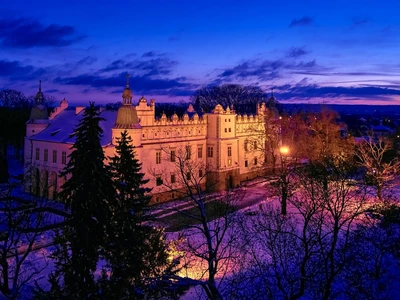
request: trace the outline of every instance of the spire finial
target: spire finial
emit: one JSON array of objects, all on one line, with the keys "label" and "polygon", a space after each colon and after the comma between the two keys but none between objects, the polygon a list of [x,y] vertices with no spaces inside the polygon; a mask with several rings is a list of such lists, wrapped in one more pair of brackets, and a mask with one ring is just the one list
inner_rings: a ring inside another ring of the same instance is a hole
[{"label": "spire finial", "polygon": [[41,92],[41,85],[42,81],[40,79],[39,81],[39,92]]},{"label": "spire finial", "polygon": [[126,88],[129,88],[129,76],[130,76],[128,72],[126,75]]},{"label": "spire finial", "polygon": [[271,88],[271,97],[273,97],[273,88]]}]

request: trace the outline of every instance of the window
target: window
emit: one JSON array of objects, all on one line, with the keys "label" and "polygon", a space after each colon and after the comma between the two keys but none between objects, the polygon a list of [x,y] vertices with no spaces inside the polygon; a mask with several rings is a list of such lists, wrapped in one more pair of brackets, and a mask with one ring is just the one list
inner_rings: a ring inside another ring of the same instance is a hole
[{"label": "window", "polygon": [[228,119],[229,122],[231,122],[231,119]]},{"label": "window", "polygon": [[203,171],[201,168],[199,171],[199,178],[202,178],[203,176]]},{"label": "window", "polygon": [[186,158],[187,160],[191,159],[191,146],[186,146]]},{"label": "window", "polygon": [[187,180],[191,180],[191,173],[189,172],[186,173],[186,178]]},{"label": "window", "polygon": [[172,184],[176,182],[176,175],[175,174],[171,174],[171,181],[170,179],[171,183]]},{"label": "window", "polygon": [[47,162],[48,160],[48,149],[45,149],[44,152],[44,161]]},{"label": "window", "polygon": [[232,160],[230,159],[228,159],[228,166],[231,166],[232,164]]},{"label": "window", "polygon": [[227,152],[228,157],[231,157],[232,155],[232,148],[233,147],[229,146],[228,145]]},{"label": "window", "polygon": [[257,148],[257,141],[254,141],[254,145],[253,146],[256,151]]},{"label": "window", "polygon": [[254,165],[257,165],[257,158],[255,156],[254,161]]},{"label": "window", "polygon": [[225,133],[227,133],[227,128],[225,128]]},{"label": "window", "polygon": [[40,148],[36,148],[35,157],[36,160],[39,160],[40,158]]},{"label": "window", "polygon": [[207,147],[207,157],[212,158],[213,156],[213,147]]},{"label": "window", "polygon": [[247,139],[244,143],[244,149],[247,153],[248,149],[248,143]]},{"label": "window", "polygon": [[163,184],[163,181],[161,177],[156,177],[156,185],[159,186]]},{"label": "window", "polygon": [[64,151],[62,151],[62,164],[66,164],[66,152]]},{"label": "window", "polygon": [[245,160],[245,167],[248,167],[248,160]]},{"label": "window", "polygon": [[161,164],[161,152],[162,151],[158,150],[156,152],[156,164]]},{"label": "window", "polygon": [[229,132],[231,132],[231,128],[229,128]]},{"label": "window", "polygon": [[52,161],[53,163],[57,163],[57,150],[53,150]]},{"label": "window", "polygon": [[202,158],[202,146],[198,146],[198,158]]},{"label": "window", "polygon": [[170,160],[171,162],[175,162],[176,156],[175,150],[176,149],[170,151]]}]

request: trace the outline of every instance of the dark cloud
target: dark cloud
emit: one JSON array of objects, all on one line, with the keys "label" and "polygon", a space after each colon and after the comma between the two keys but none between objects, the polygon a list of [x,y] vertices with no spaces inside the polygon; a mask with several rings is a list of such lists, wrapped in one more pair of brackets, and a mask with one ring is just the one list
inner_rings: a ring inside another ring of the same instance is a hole
[{"label": "dark cloud", "polygon": [[366,87],[352,87],[330,86],[306,85],[303,86],[299,85],[284,85],[286,86],[277,87],[276,90],[277,98],[283,100],[309,100],[313,98],[352,98],[380,100],[389,99],[393,96],[400,96],[400,90],[396,89],[372,86]]},{"label": "dark cloud", "polygon": [[0,77],[8,78],[11,80],[30,80],[35,79],[45,74],[46,70],[42,68],[37,68],[31,65],[25,65],[18,61],[0,60]]},{"label": "dark cloud", "polygon": [[258,59],[254,60],[250,60],[244,61],[236,66],[232,68],[227,69],[221,72],[218,76],[219,79],[243,79],[247,78],[254,77],[261,80],[265,80],[283,77],[282,76],[286,73],[290,72],[290,73],[298,71],[315,71],[324,69],[316,63],[316,60],[295,62],[296,61],[288,61],[283,59],[273,60],[261,60]]},{"label": "dark cloud", "polygon": [[60,93],[60,90],[58,89],[49,89],[44,91],[46,93]]},{"label": "dark cloud", "polygon": [[51,46],[61,47],[68,46],[81,40],[85,37],[81,36],[78,36],[73,26],[59,25],[55,24],[45,25],[36,20],[25,18],[20,18],[16,19],[0,19],[0,38],[2,47],[17,48],[44,47]]},{"label": "dark cloud", "polygon": [[142,57],[153,57],[157,55],[155,51],[148,51],[150,52],[146,52],[142,54]]},{"label": "dark cloud", "polygon": [[310,52],[305,50],[304,47],[291,47],[287,55],[289,57],[293,58],[297,58],[303,56],[304,56],[310,53]]},{"label": "dark cloud", "polygon": [[178,36],[171,36],[168,38],[168,42],[172,42],[180,40],[180,37]]},{"label": "dark cloud", "polygon": [[313,18],[312,18],[308,16],[303,16],[302,18],[298,19],[293,19],[289,26],[289,27],[302,26],[307,26],[313,23]]},{"label": "dark cloud", "polygon": [[114,61],[104,68],[100,70],[100,72],[121,71],[133,70],[136,72],[143,72],[153,76],[156,75],[167,75],[171,73],[172,68],[178,64],[178,62],[170,59],[161,54],[157,58],[155,54],[151,56],[146,56],[146,58],[130,60],[124,59],[119,59]]},{"label": "dark cloud", "polygon": [[[138,75],[134,75],[130,77],[130,86],[133,91],[137,93],[152,94],[168,94],[172,91],[181,91],[185,89],[194,89],[198,86],[183,81],[184,78],[162,79],[155,79],[145,75],[142,76]],[[105,77],[88,74],[79,75],[79,76],[63,78],[59,77],[54,80],[55,83],[69,85],[87,85],[95,88],[112,87],[119,87],[121,94],[123,89],[125,80],[125,73],[121,73],[115,76]]]},{"label": "dark cloud", "polygon": [[369,18],[361,17],[356,17],[352,19],[352,26],[353,28],[356,27],[363,25],[364,25],[370,22],[370,19]]},{"label": "dark cloud", "polygon": [[97,61],[97,58],[96,57],[88,56],[82,59],[77,62],[77,65],[90,65]]}]

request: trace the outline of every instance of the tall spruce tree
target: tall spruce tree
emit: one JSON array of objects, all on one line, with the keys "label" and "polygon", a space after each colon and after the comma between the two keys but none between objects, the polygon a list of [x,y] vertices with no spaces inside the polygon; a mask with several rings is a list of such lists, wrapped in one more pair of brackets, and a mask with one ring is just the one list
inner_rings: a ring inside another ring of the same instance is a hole
[{"label": "tall spruce tree", "polygon": [[[103,131],[99,124],[102,120],[92,101],[85,111],[82,119],[77,126],[73,135],[75,139],[72,152],[69,156],[70,160],[60,175],[69,178],[63,186],[63,191],[59,194],[66,206],[70,211],[71,215],[59,239],[60,243],[58,249],[54,254],[56,259],[56,269],[52,279],[53,285],[52,292],[55,297],[71,299],[94,299],[98,293],[94,276],[100,253],[107,239],[106,230],[112,213],[109,204],[115,196],[115,190],[111,179],[111,175],[104,164],[105,157],[100,141]],[[60,275],[63,277],[60,285],[55,278]]]},{"label": "tall spruce tree", "polygon": [[116,146],[116,155],[111,158],[110,167],[115,188],[118,192],[115,201],[111,202],[112,216],[110,224],[110,233],[106,248],[105,255],[108,264],[110,275],[107,288],[102,289],[108,293],[105,297],[116,299],[135,299],[140,298],[145,294],[151,293],[147,286],[162,274],[168,264],[168,258],[167,247],[162,230],[143,224],[147,219],[146,210],[151,199],[150,192],[152,190],[143,186],[149,181],[144,179],[144,175],[141,171],[141,164],[136,157],[130,136],[125,130],[121,135]]}]

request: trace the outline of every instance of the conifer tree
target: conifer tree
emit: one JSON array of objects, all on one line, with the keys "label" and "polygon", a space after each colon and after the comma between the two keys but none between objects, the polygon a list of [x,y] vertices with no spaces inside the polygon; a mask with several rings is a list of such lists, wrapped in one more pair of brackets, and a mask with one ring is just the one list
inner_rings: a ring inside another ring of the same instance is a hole
[{"label": "conifer tree", "polygon": [[148,180],[144,179],[144,175],[141,171],[141,164],[136,158],[131,138],[125,130],[121,135],[116,146],[116,155],[111,158],[110,167],[115,188],[117,192],[117,196],[111,204],[112,212],[112,218],[110,224],[110,233],[105,253],[110,273],[108,287],[102,290],[108,290],[107,298],[121,299],[119,298],[135,299],[150,292],[147,288],[150,282],[161,275],[167,266],[167,248],[163,231],[144,224],[147,219],[146,212],[151,198],[150,194],[151,189],[144,187]]},{"label": "conifer tree", "polygon": [[[104,164],[105,157],[100,141],[103,131],[99,124],[102,119],[96,109],[92,101],[85,111],[82,119],[77,126],[73,135],[75,139],[72,152],[69,156],[70,160],[60,175],[69,178],[63,186],[63,190],[60,195],[71,215],[59,239],[60,245],[54,254],[56,259],[56,270],[51,280],[53,284],[52,292],[59,297],[85,299],[93,298],[97,291],[94,275],[99,258],[100,252],[107,238],[106,233],[106,226],[112,214],[108,203],[115,197],[115,192],[109,172]],[[62,275],[61,285],[59,287],[56,279],[57,275]]]}]

